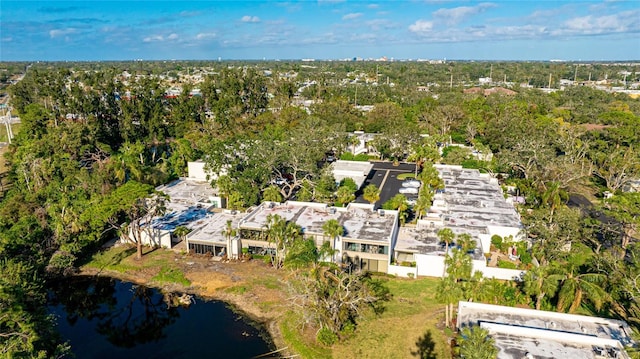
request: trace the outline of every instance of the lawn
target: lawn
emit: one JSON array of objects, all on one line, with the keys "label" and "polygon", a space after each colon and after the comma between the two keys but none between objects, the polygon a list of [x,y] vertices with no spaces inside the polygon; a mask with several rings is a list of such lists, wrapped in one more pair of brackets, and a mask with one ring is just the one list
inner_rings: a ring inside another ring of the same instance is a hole
[{"label": "lawn", "polygon": [[438,280],[430,278],[411,279],[391,278],[387,284],[393,296],[392,300],[387,304],[385,312],[379,316],[369,315],[360,323],[354,336],[346,341],[333,347],[333,358],[409,358],[413,357],[422,358],[452,358],[447,343],[447,337],[437,324],[442,321],[441,317],[444,307],[435,300],[435,292]]}]

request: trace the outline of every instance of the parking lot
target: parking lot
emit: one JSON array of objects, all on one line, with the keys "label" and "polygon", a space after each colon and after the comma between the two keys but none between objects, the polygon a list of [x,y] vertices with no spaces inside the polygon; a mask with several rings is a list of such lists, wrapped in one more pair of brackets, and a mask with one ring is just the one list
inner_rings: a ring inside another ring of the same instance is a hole
[{"label": "parking lot", "polygon": [[[373,162],[374,167],[362,187],[363,188],[370,184],[374,184],[381,189],[380,199],[376,204],[376,208],[377,208],[397,194],[402,186],[403,181],[398,179],[397,176],[404,173],[415,173],[415,164],[411,163],[400,163],[395,167],[392,162]],[[356,202],[361,203],[368,203],[362,196],[362,191],[358,191]],[[408,199],[417,198],[417,195],[405,194]]]}]

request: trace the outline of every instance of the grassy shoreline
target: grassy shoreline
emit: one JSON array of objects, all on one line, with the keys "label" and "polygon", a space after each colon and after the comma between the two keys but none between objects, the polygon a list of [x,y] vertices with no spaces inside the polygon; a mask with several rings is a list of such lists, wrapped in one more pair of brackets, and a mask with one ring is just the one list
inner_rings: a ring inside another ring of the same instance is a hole
[{"label": "grassy shoreline", "polygon": [[405,279],[383,276],[393,296],[386,306],[386,311],[380,316],[369,314],[364,317],[353,335],[329,348],[316,343],[314,329],[300,325],[299,315],[288,305],[287,281],[292,272],[284,270],[275,270],[262,261],[230,262],[219,262],[207,257],[193,256],[160,249],[155,250],[145,249],[145,254],[141,260],[135,260],[135,249],[128,247],[114,247],[96,253],[80,269],[79,275],[95,275],[111,277],[168,291],[192,293],[206,300],[218,300],[229,304],[231,308],[257,324],[269,334],[273,347],[277,349],[289,348],[281,353],[285,356],[296,355],[300,358],[338,358],[377,357],[396,358],[423,357],[425,353],[434,353],[437,358],[452,358],[447,342],[452,333],[446,333],[442,326],[442,305],[435,301],[436,278]]}]

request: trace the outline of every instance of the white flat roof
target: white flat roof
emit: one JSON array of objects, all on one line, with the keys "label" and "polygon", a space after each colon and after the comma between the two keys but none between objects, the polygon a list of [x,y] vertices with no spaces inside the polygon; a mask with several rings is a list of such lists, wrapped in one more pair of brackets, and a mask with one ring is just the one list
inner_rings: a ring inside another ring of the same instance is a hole
[{"label": "white flat roof", "polygon": [[196,241],[202,244],[213,244],[226,245],[226,236],[224,232],[227,227],[227,221],[232,220],[231,224],[232,228],[238,228],[240,221],[245,214],[246,213],[233,214],[221,212],[217,212],[213,213],[209,213],[199,224],[194,226],[192,232],[187,235],[187,241]]},{"label": "white flat roof", "polygon": [[344,238],[349,238],[362,240],[390,242],[394,227],[397,225],[397,211],[390,211],[386,210],[383,212],[373,211],[371,205],[359,205],[350,204],[347,208],[329,207],[326,204],[290,201],[283,204],[269,203],[263,203],[239,223],[241,228],[261,230],[266,229],[267,215],[278,215],[288,221],[294,222],[300,226],[305,234],[323,234],[322,225],[330,219],[335,219],[345,228]]},{"label": "white flat roof", "polygon": [[566,334],[573,334],[595,338],[618,340],[624,346],[630,345],[634,343],[630,336],[631,330],[627,323],[619,320],[538,310],[460,301],[458,309],[458,328],[485,323],[503,324],[531,330],[543,330],[547,333],[551,332],[560,338]]}]

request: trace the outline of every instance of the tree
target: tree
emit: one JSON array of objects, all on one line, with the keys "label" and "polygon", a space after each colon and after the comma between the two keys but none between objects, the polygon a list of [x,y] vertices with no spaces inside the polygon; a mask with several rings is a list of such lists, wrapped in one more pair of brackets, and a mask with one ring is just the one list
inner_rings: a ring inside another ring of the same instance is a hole
[{"label": "tree", "polygon": [[307,275],[297,275],[297,281],[291,283],[292,303],[300,309],[305,320],[318,327],[318,338],[323,331],[328,331],[336,337],[346,337],[355,330],[358,322],[365,314],[366,309],[380,315],[384,310],[383,302],[390,300],[389,291],[381,280],[372,278],[368,272],[359,272],[347,273],[328,267],[316,267]]},{"label": "tree", "polygon": [[154,243],[156,235],[155,230],[152,224],[153,217],[164,215],[166,210],[165,203],[166,197],[157,192],[152,198],[140,198],[133,203],[134,204],[125,210],[130,221],[123,226],[120,233],[121,239],[135,244],[137,249],[136,259],[140,260],[142,257],[142,246],[145,239],[150,243]]},{"label": "tree", "polygon": [[439,282],[437,287],[436,296],[437,299],[445,304],[445,324],[447,328],[452,327],[453,315],[453,303],[457,302],[463,298],[463,292],[461,286],[455,281],[453,277],[443,277]]},{"label": "tree", "polygon": [[540,310],[542,309],[543,300],[548,297],[553,297],[557,291],[560,280],[562,280],[562,275],[558,274],[551,274],[551,267],[538,265],[527,271],[523,279],[524,285],[524,293],[531,297],[535,297],[535,309]]},{"label": "tree", "polygon": [[425,162],[433,163],[437,161],[440,157],[438,149],[435,142],[431,137],[424,138],[413,146],[412,151],[407,159],[409,161],[416,161],[415,172],[415,176],[419,176],[418,175],[419,170]]},{"label": "tree", "polygon": [[593,254],[591,249],[581,244],[573,244],[571,254],[564,263],[559,263],[553,266],[553,272],[562,275],[559,285],[559,289],[557,293],[557,310],[572,313],[580,307],[584,300],[588,300],[593,305],[596,310],[600,310],[605,302],[608,300],[608,295],[602,286],[606,278],[605,274],[584,271],[585,266],[592,260]]},{"label": "tree", "polygon": [[337,191],[336,194],[336,204],[340,205],[345,206],[356,199],[354,192],[350,187],[346,186],[340,186]]},{"label": "tree", "polygon": [[605,200],[603,207],[604,212],[619,222],[622,228],[620,235],[621,240],[620,244],[622,249],[626,249],[634,235],[636,234],[640,225],[640,193],[622,193],[616,195],[609,199]]},{"label": "tree", "polygon": [[278,187],[274,185],[271,185],[263,190],[263,201],[266,201],[280,203],[282,200],[282,196]]},{"label": "tree", "polygon": [[380,198],[380,189],[374,184],[369,184],[364,188],[363,193],[363,198],[370,203],[373,204],[379,200]]},{"label": "tree", "polygon": [[187,234],[189,234],[191,231],[192,230],[187,227],[183,226],[179,226],[174,229],[173,234],[178,237],[181,241],[184,241]]},{"label": "tree", "polygon": [[278,215],[270,215],[267,216],[266,230],[266,234],[268,242],[273,244],[276,253],[272,257],[272,265],[276,268],[281,268],[283,265],[290,249],[294,242],[302,239],[302,231],[300,227],[294,223],[288,221]]},{"label": "tree", "polygon": [[[444,228],[439,230],[438,229],[437,235],[440,241],[440,242],[444,242],[445,246],[445,258],[449,256],[449,247],[451,243],[455,237],[455,235],[453,232],[450,228]],[[446,263],[447,265],[446,258],[445,262],[443,277],[446,273],[447,269]]]},{"label": "tree", "polygon": [[389,200],[382,205],[383,209],[396,210],[398,211],[398,214],[401,224],[404,224],[408,216],[407,211],[409,207],[406,196],[402,194],[397,194]]},{"label": "tree", "polygon": [[471,327],[466,327],[462,329],[458,342],[459,358],[470,359],[496,359],[498,354],[498,349],[495,345],[495,340],[489,336],[489,332],[485,329],[478,326]]},{"label": "tree", "polygon": [[631,180],[640,175],[640,157],[637,150],[632,147],[620,147],[622,148],[610,149],[608,152],[596,154],[596,167],[594,174],[603,180],[610,191],[615,192],[620,189]]},{"label": "tree", "polygon": [[331,219],[327,221],[322,225],[323,235],[331,239],[331,247],[335,250],[339,250],[342,248],[337,248],[337,242],[338,238],[344,234],[344,227],[335,219]]}]

